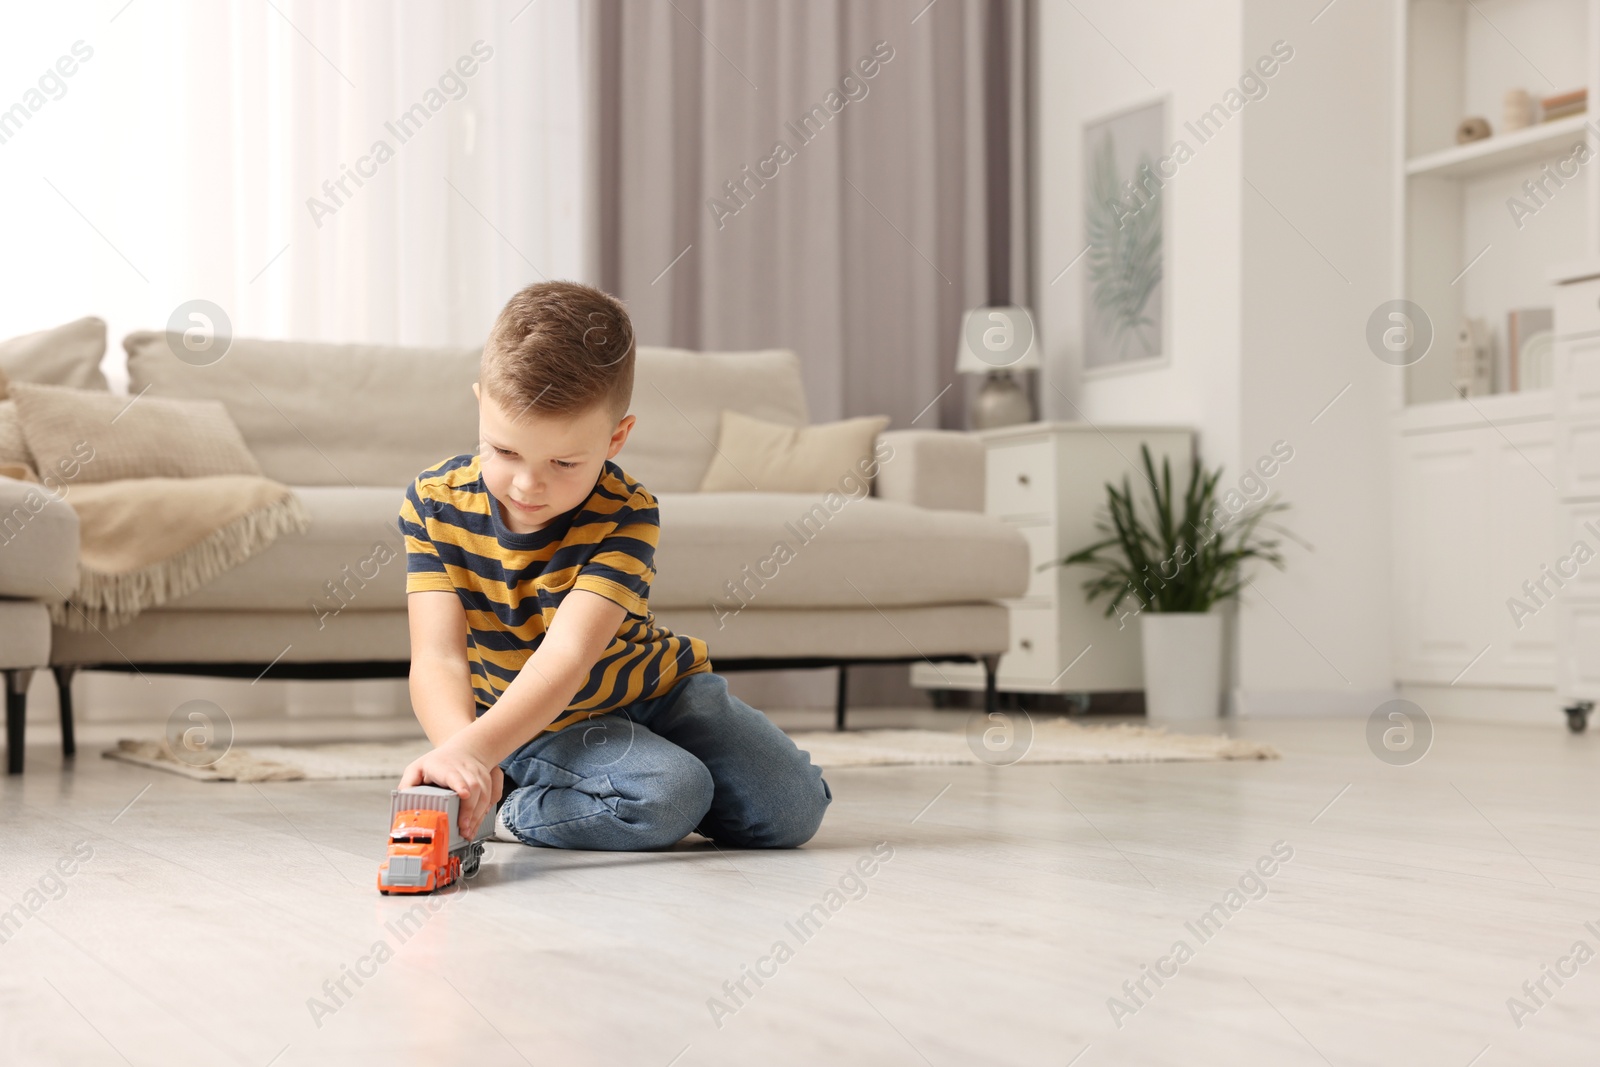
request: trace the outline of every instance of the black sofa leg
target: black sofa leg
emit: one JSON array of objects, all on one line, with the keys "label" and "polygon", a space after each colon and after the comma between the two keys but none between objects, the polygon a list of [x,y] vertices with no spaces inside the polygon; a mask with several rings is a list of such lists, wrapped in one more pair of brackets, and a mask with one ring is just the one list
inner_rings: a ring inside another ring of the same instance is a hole
[{"label": "black sofa leg", "polygon": [[9,774],[19,774],[23,772],[24,760],[27,693],[34,668],[5,669],[7,761]]},{"label": "black sofa leg", "polygon": [[847,703],[847,689],[848,669],[846,665],[841,664],[838,668],[835,724],[836,732],[845,730]]},{"label": "black sofa leg", "polygon": [[985,655],[980,657],[984,667],[985,677],[984,700],[985,714],[994,714],[998,709],[998,698],[996,686],[999,661],[999,655]]},{"label": "black sofa leg", "polygon": [[75,740],[71,684],[78,667],[74,665],[58,665],[51,668],[57,683],[60,714],[62,753],[64,758],[71,758],[75,756]]}]

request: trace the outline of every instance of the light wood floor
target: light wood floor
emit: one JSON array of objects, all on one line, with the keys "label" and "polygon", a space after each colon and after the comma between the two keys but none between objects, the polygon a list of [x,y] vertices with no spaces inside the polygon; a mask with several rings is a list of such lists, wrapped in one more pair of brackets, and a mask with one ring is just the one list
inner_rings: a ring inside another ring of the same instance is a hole
[{"label": "light wood floor", "polygon": [[[1362,720],[1275,721],[1237,726],[1282,748],[1283,761],[1243,764],[855,769],[828,773],[836,800],[818,837],[800,851],[721,853],[702,840],[649,854],[565,853],[498,844],[469,890],[400,925],[417,901],[379,897],[374,888],[389,782],[201,784],[107,761],[86,750],[66,774],[51,747],[35,747],[26,776],[0,783],[0,899],[38,903],[0,945],[0,1063],[297,1065],[366,1063],[679,1067],[706,1064],[1366,1065],[1579,1064],[1600,1054],[1600,961],[1590,961],[1536,1003],[1521,990],[1583,941],[1600,952],[1600,736],[1569,736],[1558,721],[1541,728],[1440,723],[1431,753],[1414,767],[1389,767],[1367,751]],[[1204,942],[1188,928],[1281,840],[1294,854]],[[1194,956],[1136,1002],[1122,991],[1182,939]],[[849,876],[881,841],[893,856],[856,884]],[[76,846],[93,854],[56,883],[49,871]],[[817,904],[827,917],[800,937],[790,925]],[[1535,1009],[1516,1025],[1506,1003],[1514,994]],[[1116,1024],[1106,1002],[1115,995],[1136,1011]]]}]

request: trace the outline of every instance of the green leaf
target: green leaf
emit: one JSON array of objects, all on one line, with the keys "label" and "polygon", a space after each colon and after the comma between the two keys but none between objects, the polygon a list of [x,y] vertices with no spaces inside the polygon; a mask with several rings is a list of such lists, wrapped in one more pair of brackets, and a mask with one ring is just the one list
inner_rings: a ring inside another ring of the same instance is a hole
[{"label": "green leaf", "polygon": [[1162,193],[1159,185],[1142,204],[1125,198],[1122,186],[1123,178],[1135,179],[1153,166],[1147,153],[1142,154],[1131,175],[1121,175],[1116,172],[1114,139],[1110,131],[1104,132],[1093,149],[1090,170],[1090,190],[1085,212],[1085,235],[1089,244],[1087,269],[1091,301],[1104,324],[1115,360],[1152,353],[1160,347],[1154,334],[1156,323],[1149,310],[1150,301],[1162,279]]},{"label": "green leaf", "polygon": [[[1107,505],[1095,526],[1105,537],[1060,559],[1055,565],[1088,567],[1093,573],[1082,585],[1090,603],[1106,597],[1108,618],[1131,596],[1145,611],[1205,613],[1217,604],[1237,596],[1248,580],[1243,567],[1259,561],[1283,570],[1285,565],[1275,533],[1310,549],[1302,540],[1268,519],[1290,507],[1283,501],[1251,507],[1234,516],[1220,501],[1217,490],[1223,470],[1205,471],[1198,456],[1192,457],[1181,500],[1175,495],[1170,460],[1164,457],[1158,474],[1147,444],[1141,446],[1142,473],[1148,492],[1137,501],[1128,477],[1106,485]],[[1225,517],[1212,525],[1215,514]]]}]

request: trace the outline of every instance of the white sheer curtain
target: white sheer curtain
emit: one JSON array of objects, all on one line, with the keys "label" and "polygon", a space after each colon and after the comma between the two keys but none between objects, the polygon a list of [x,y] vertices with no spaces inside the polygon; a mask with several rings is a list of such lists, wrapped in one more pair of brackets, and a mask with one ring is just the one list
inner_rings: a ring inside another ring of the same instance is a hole
[{"label": "white sheer curtain", "polygon": [[543,278],[586,278],[579,0],[359,2],[355,0],[108,0],[98,5],[32,5],[9,12],[0,47],[0,190],[6,205],[0,339],[92,314],[109,322],[108,376],[121,388],[120,338],[132,329],[162,327],[177,306],[198,297],[220,305],[240,336],[417,344],[478,344],[504,300],[519,286]]}]

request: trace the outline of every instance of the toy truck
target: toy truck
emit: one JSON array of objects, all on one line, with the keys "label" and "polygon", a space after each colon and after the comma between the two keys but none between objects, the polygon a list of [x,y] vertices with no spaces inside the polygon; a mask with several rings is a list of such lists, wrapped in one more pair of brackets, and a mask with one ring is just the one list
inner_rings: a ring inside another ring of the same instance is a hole
[{"label": "toy truck", "polygon": [[462,876],[473,877],[479,868],[491,820],[487,818],[476,839],[470,841],[459,835],[459,798],[454,791],[432,785],[420,785],[406,789],[392,790],[390,829],[387,858],[380,866],[376,883],[381,893],[429,893],[449,886]]}]

